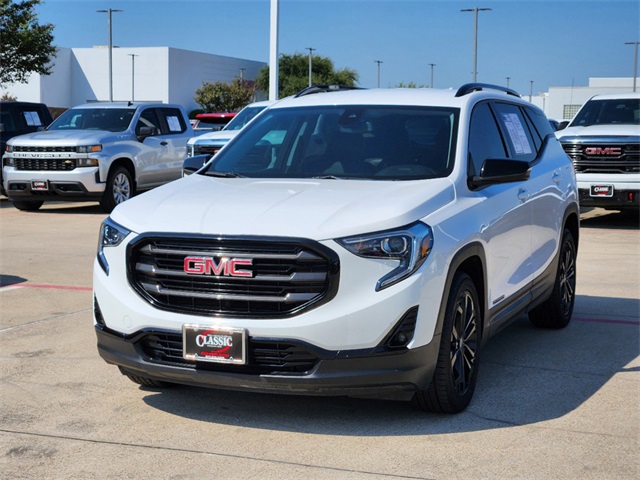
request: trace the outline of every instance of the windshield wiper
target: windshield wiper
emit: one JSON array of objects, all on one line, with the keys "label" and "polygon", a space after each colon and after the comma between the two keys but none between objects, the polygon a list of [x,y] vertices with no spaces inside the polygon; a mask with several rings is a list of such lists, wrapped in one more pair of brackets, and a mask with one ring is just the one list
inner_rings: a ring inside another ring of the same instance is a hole
[{"label": "windshield wiper", "polygon": [[223,178],[245,178],[247,177],[236,172],[224,172],[208,171],[205,173],[207,176],[211,176]]}]

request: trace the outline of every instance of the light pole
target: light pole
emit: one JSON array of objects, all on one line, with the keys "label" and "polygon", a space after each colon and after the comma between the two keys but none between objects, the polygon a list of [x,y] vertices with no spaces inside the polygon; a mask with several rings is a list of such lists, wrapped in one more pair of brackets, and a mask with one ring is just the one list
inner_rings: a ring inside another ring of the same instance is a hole
[{"label": "light pole", "polygon": [[380,64],[383,63],[382,61],[378,60],[374,60],[375,63],[377,63],[377,88],[380,88]]},{"label": "light pole", "polygon": [[430,63],[430,88],[433,88],[434,84],[433,77],[434,79],[434,68],[436,65],[437,64]]},{"label": "light pole", "polygon": [[109,61],[109,101],[113,103],[113,89],[112,66],[112,52],[113,48],[112,35],[112,13],[124,12],[121,10],[113,9],[109,8],[108,10],[97,10],[98,13],[108,13],[108,39]]},{"label": "light pole", "polygon": [[633,88],[633,92],[636,92],[637,67],[638,57],[638,45],[640,42],[636,41],[634,42],[625,42],[625,45],[635,45],[634,64]]},{"label": "light pole", "polygon": [[532,79],[530,82],[530,89],[529,102],[533,101],[532,100],[533,85],[534,81]]},{"label": "light pole", "polygon": [[506,79],[506,86],[508,89],[510,85],[510,81],[511,77],[507,76]]},{"label": "light pole", "polygon": [[241,67],[240,70],[240,81],[242,86],[244,86],[244,71],[247,69],[243,67]]},{"label": "light pole", "polygon": [[132,54],[127,54],[131,57],[132,63],[132,81],[131,79],[132,84],[131,88],[132,88],[131,96],[131,100],[133,103],[135,97],[134,96],[134,92],[135,92],[134,88],[135,70],[135,57],[140,55]]},{"label": "light pole", "polygon": [[493,9],[489,8],[480,8],[476,7],[472,9],[462,9],[461,12],[474,12],[475,17],[474,28],[474,55],[473,78],[473,82],[477,82],[477,53],[478,21],[478,12],[483,11],[489,11]]},{"label": "light pole", "polygon": [[310,47],[306,47],[307,50],[309,50],[308,63],[308,86],[311,87],[312,85],[312,52],[317,49],[315,49]]}]

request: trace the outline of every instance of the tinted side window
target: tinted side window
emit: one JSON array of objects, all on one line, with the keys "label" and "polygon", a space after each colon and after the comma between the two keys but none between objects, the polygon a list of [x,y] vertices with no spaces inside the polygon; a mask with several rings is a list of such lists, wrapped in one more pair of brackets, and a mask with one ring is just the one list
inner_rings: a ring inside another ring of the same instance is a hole
[{"label": "tinted side window", "polygon": [[479,174],[485,160],[490,158],[499,159],[503,159],[507,157],[501,135],[493,115],[487,103],[483,103],[475,107],[471,118],[469,138],[470,176]]},{"label": "tinted side window", "polygon": [[183,133],[186,129],[186,124],[179,109],[171,108],[160,108],[158,110],[160,118],[160,127],[163,135]]},{"label": "tinted side window", "polygon": [[535,159],[537,155],[534,142],[525,119],[521,110],[517,105],[502,103],[494,103],[497,116],[507,143],[511,158],[526,161],[531,161]]},{"label": "tinted side window", "polygon": [[546,138],[546,136],[554,133],[554,132],[546,116],[540,111],[529,107],[525,107],[525,110],[528,116],[531,120],[535,127],[535,128],[542,139]]}]

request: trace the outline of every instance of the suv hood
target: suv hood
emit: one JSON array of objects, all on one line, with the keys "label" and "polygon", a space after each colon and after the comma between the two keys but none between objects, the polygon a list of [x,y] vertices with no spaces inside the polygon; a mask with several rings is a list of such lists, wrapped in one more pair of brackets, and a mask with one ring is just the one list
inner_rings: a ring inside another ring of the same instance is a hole
[{"label": "suv hood", "polygon": [[188,141],[188,145],[191,145],[195,143],[212,144],[219,144],[228,142],[238,134],[240,130],[223,130],[219,131],[207,133],[193,137]]},{"label": "suv hood", "polygon": [[68,131],[56,130],[44,131],[27,134],[15,137],[8,142],[12,145],[29,146],[80,146],[103,142],[110,137],[116,137],[113,139],[129,139],[130,135],[126,131],[117,133],[98,130],[70,130]]},{"label": "suv hood", "polygon": [[302,237],[317,240],[332,239],[351,235],[378,231],[407,225],[455,200],[454,187],[447,178],[412,181],[322,180],[310,179],[236,179],[215,178],[194,174],[133,198],[118,206],[111,214],[112,220],[133,231],[234,235]]},{"label": "suv hood", "polygon": [[622,124],[617,124],[615,125],[595,125],[583,127],[570,127],[556,132],[556,138],[563,140],[569,140],[565,137],[601,137],[640,136],[640,125]]}]

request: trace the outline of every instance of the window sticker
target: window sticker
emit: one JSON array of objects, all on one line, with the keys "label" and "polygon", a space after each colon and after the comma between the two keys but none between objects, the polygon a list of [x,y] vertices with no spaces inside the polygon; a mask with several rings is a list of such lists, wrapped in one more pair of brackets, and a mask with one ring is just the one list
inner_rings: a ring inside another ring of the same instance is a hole
[{"label": "window sticker", "polygon": [[25,118],[27,125],[32,126],[42,126],[43,124],[37,111],[24,111],[23,114]]},{"label": "window sticker", "polygon": [[505,126],[508,132],[515,150],[515,153],[521,155],[532,153],[532,149],[522,124],[519,116],[515,113],[502,113],[501,115]]},{"label": "window sticker", "polygon": [[172,132],[180,132],[182,131],[179,119],[177,116],[167,116],[166,118],[169,129]]}]

